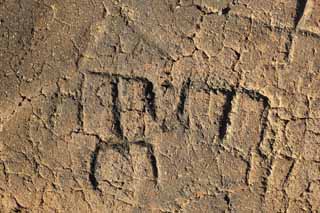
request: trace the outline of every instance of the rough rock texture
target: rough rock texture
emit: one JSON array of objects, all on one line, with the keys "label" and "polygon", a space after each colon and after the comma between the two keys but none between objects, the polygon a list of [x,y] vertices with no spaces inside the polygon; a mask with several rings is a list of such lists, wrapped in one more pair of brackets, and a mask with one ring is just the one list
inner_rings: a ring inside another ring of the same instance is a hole
[{"label": "rough rock texture", "polygon": [[222,212],[320,212],[320,3],[315,0],[105,0],[0,0],[0,212]]}]

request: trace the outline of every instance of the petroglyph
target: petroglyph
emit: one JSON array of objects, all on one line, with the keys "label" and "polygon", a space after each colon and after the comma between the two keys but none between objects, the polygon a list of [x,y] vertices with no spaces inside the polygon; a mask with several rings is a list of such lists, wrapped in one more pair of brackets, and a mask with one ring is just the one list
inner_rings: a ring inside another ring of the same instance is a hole
[{"label": "petroglyph", "polygon": [[66,1],[0,0],[0,212],[318,212],[320,207],[319,158],[320,111],[319,102],[319,69],[320,65],[319,44],[319,3],[315,0],[200,0],[177,0],[160,1],[114,0]]}]

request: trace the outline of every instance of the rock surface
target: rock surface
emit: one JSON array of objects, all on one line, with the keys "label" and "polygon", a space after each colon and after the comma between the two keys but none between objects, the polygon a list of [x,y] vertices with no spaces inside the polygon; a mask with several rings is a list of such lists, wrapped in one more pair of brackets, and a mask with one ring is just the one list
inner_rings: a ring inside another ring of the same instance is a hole
[{"label": "rock surface", "polygon": [[71,0],[65,1],[43,0],[0,0],[0,212],[249,212],[319,212],[320,206],[320,4],[317,0],[155,0]]}]

